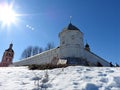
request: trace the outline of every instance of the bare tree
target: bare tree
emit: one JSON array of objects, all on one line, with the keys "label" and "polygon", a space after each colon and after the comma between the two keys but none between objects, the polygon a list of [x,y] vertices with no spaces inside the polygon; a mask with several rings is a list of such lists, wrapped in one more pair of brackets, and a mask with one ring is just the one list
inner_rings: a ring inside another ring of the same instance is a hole
[{"label": "bare tree", "polygon": [[55,47],[53,42],[49,42],[47,45],[47,48],[46,46],[45,51],[48,50],[53,49]]},{"label": "bare tree", "polygon": [[32,54],[35,55],[39,53],[39,48],[40,47],[37,46],[33,47],[33,51]]},{"label": "bare tree", "polygon": [[36,46],[34,47],[30,46],[28,47],[22,52],[21,59],[29,57],[37,54],[43,52],[43,49],[38,47],[39,46]]},{"label": "bare tree", "polygon": [[30,57],[32,54],[32,50],[33,48],[34,47],[30,46],[26,48],[23,52],[21,56],[22,60],[24,58]]},{"label": "bare tree", "polygon": [[22,54],[21,57],[21,59],[29,57],[28,56],[28,54],[26,49],[25,49]]},{"label": "bare tree", "polygon": [[32,56],[33,48],[34,47],[30,46],[27,48],[28,57]]},{"label": "bare tree", "polygon": [[[22,52],[21,59],[29,57],[40,53],[43,52],[43,48],[37,46],[33,47],[34,46],[30,46],[28,47]],[[48,50],[53,49],[55,47],[53,42],[49,42],[46,47],[45,50],[45,51]]]},{"label": "bare tree", "polygon": [[43,52],[43,48],[40,47],[39,49],[39,53]]}]

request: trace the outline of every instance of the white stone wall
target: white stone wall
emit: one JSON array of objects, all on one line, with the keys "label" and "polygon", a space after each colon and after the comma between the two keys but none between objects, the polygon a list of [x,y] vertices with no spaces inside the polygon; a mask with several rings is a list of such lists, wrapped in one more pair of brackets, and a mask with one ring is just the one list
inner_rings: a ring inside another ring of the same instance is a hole
[{"label": "white stone wall", "polygon": [[33,56],[28,58],[26,58],[18,62],[16,62],[12,65],[19,66],[24,65],[37,64],[44,64],[51,63],[51,62],[54,57],[58,57],[59,59],[59,48],[54,48],[56,49],[52,49],[39,54]]},{"label": "white stone wall", "polygon": [[[75,57],[79,58],[83,56],[83,52],[79,52],[82,51],[80,49],[80,45],[77,44],[75,45],[61,46],[60,49],[60,57],[62,58],[71,57]],[[80,55],[80,53],[81,53],[81,54]]]},{"label": "white stone wall", "polygon": [[59,34],[60,40],[60,46],[61,46],[69,44],[80,44],[82,49],[83,47],[84,49],[83,35],[83,33],[78,30],[64,30]]},{"label": "white stone wall", "polygon": [[84,44],[83,39],[83,33],[78,30],[64,30],[59,34],[60,40],[60,58],[71,57],[82,57],[83,55]]},{"label": "white stone wall", "polygon": [[84,58],[88,60],[90,63],[95,64],[98,62],[99,62],[104,66],[110,66],[109,62],[108,62],[95,54],[86,50],[84,50]]}]

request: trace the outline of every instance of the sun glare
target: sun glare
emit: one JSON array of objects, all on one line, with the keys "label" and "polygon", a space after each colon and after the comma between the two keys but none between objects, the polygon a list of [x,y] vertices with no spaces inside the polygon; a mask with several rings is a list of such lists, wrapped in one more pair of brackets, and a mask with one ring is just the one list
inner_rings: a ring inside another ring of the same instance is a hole
[{"label": "sun glare", "polygon": [[3,25],[7,25],[7,26],[11,24],[11,23],[15,23],[16,19],[16,14],[13,10],[12,7],[6,4],[7,5],[0,5],[0,21],[1,21]]}]

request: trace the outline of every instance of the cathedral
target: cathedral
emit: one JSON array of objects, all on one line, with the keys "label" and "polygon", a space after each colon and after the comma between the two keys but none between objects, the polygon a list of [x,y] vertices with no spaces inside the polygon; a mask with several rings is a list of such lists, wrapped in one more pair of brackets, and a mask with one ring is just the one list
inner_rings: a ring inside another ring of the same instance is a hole
[{"label": "cathedral", "polygon": [[11,43],[8,49],[6,49],[3,55],[2,60],[0,64],[0,67],[6,67],[12,64],[13,62],[12,61],[14,56],[14,52],[12,48],[13,44]]},{"label": "cathedral", "polygon": [[[87,42],[86,45],[84,45],[83,34],[80,29],[75,26],[70,22],[67,27],[66,27],[60,32],[58,36],[60,41],[60,45],[57,48],[51,49],[47,51],[45,51],[36,55],[26,58],[17,62],[14,62],[13,65],[18,66],[24,65],[39,64],[48,64],[55,63],[59,61],[66,61],[66,64],[79,65],[87,65],[89,64],[91,66],[95,66],[99,65],[104,66],[110,66],[109,62],[105,60],[91,51],[90,48],[89,44]],[[11,45],[10,48],[11,50]]]}]

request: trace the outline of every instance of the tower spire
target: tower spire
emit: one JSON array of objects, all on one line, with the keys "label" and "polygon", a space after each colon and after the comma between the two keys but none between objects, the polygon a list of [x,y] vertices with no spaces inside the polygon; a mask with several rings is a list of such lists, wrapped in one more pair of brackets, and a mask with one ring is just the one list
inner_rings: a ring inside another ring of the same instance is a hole
[{"label": "tower spire", "polygon": [[70,16],[70,24],[71,22],[72,16]]},{"label": "tower spire", "polygon": [[9,46],[9,49],[12,49],[13,45],[12,42]]}]

